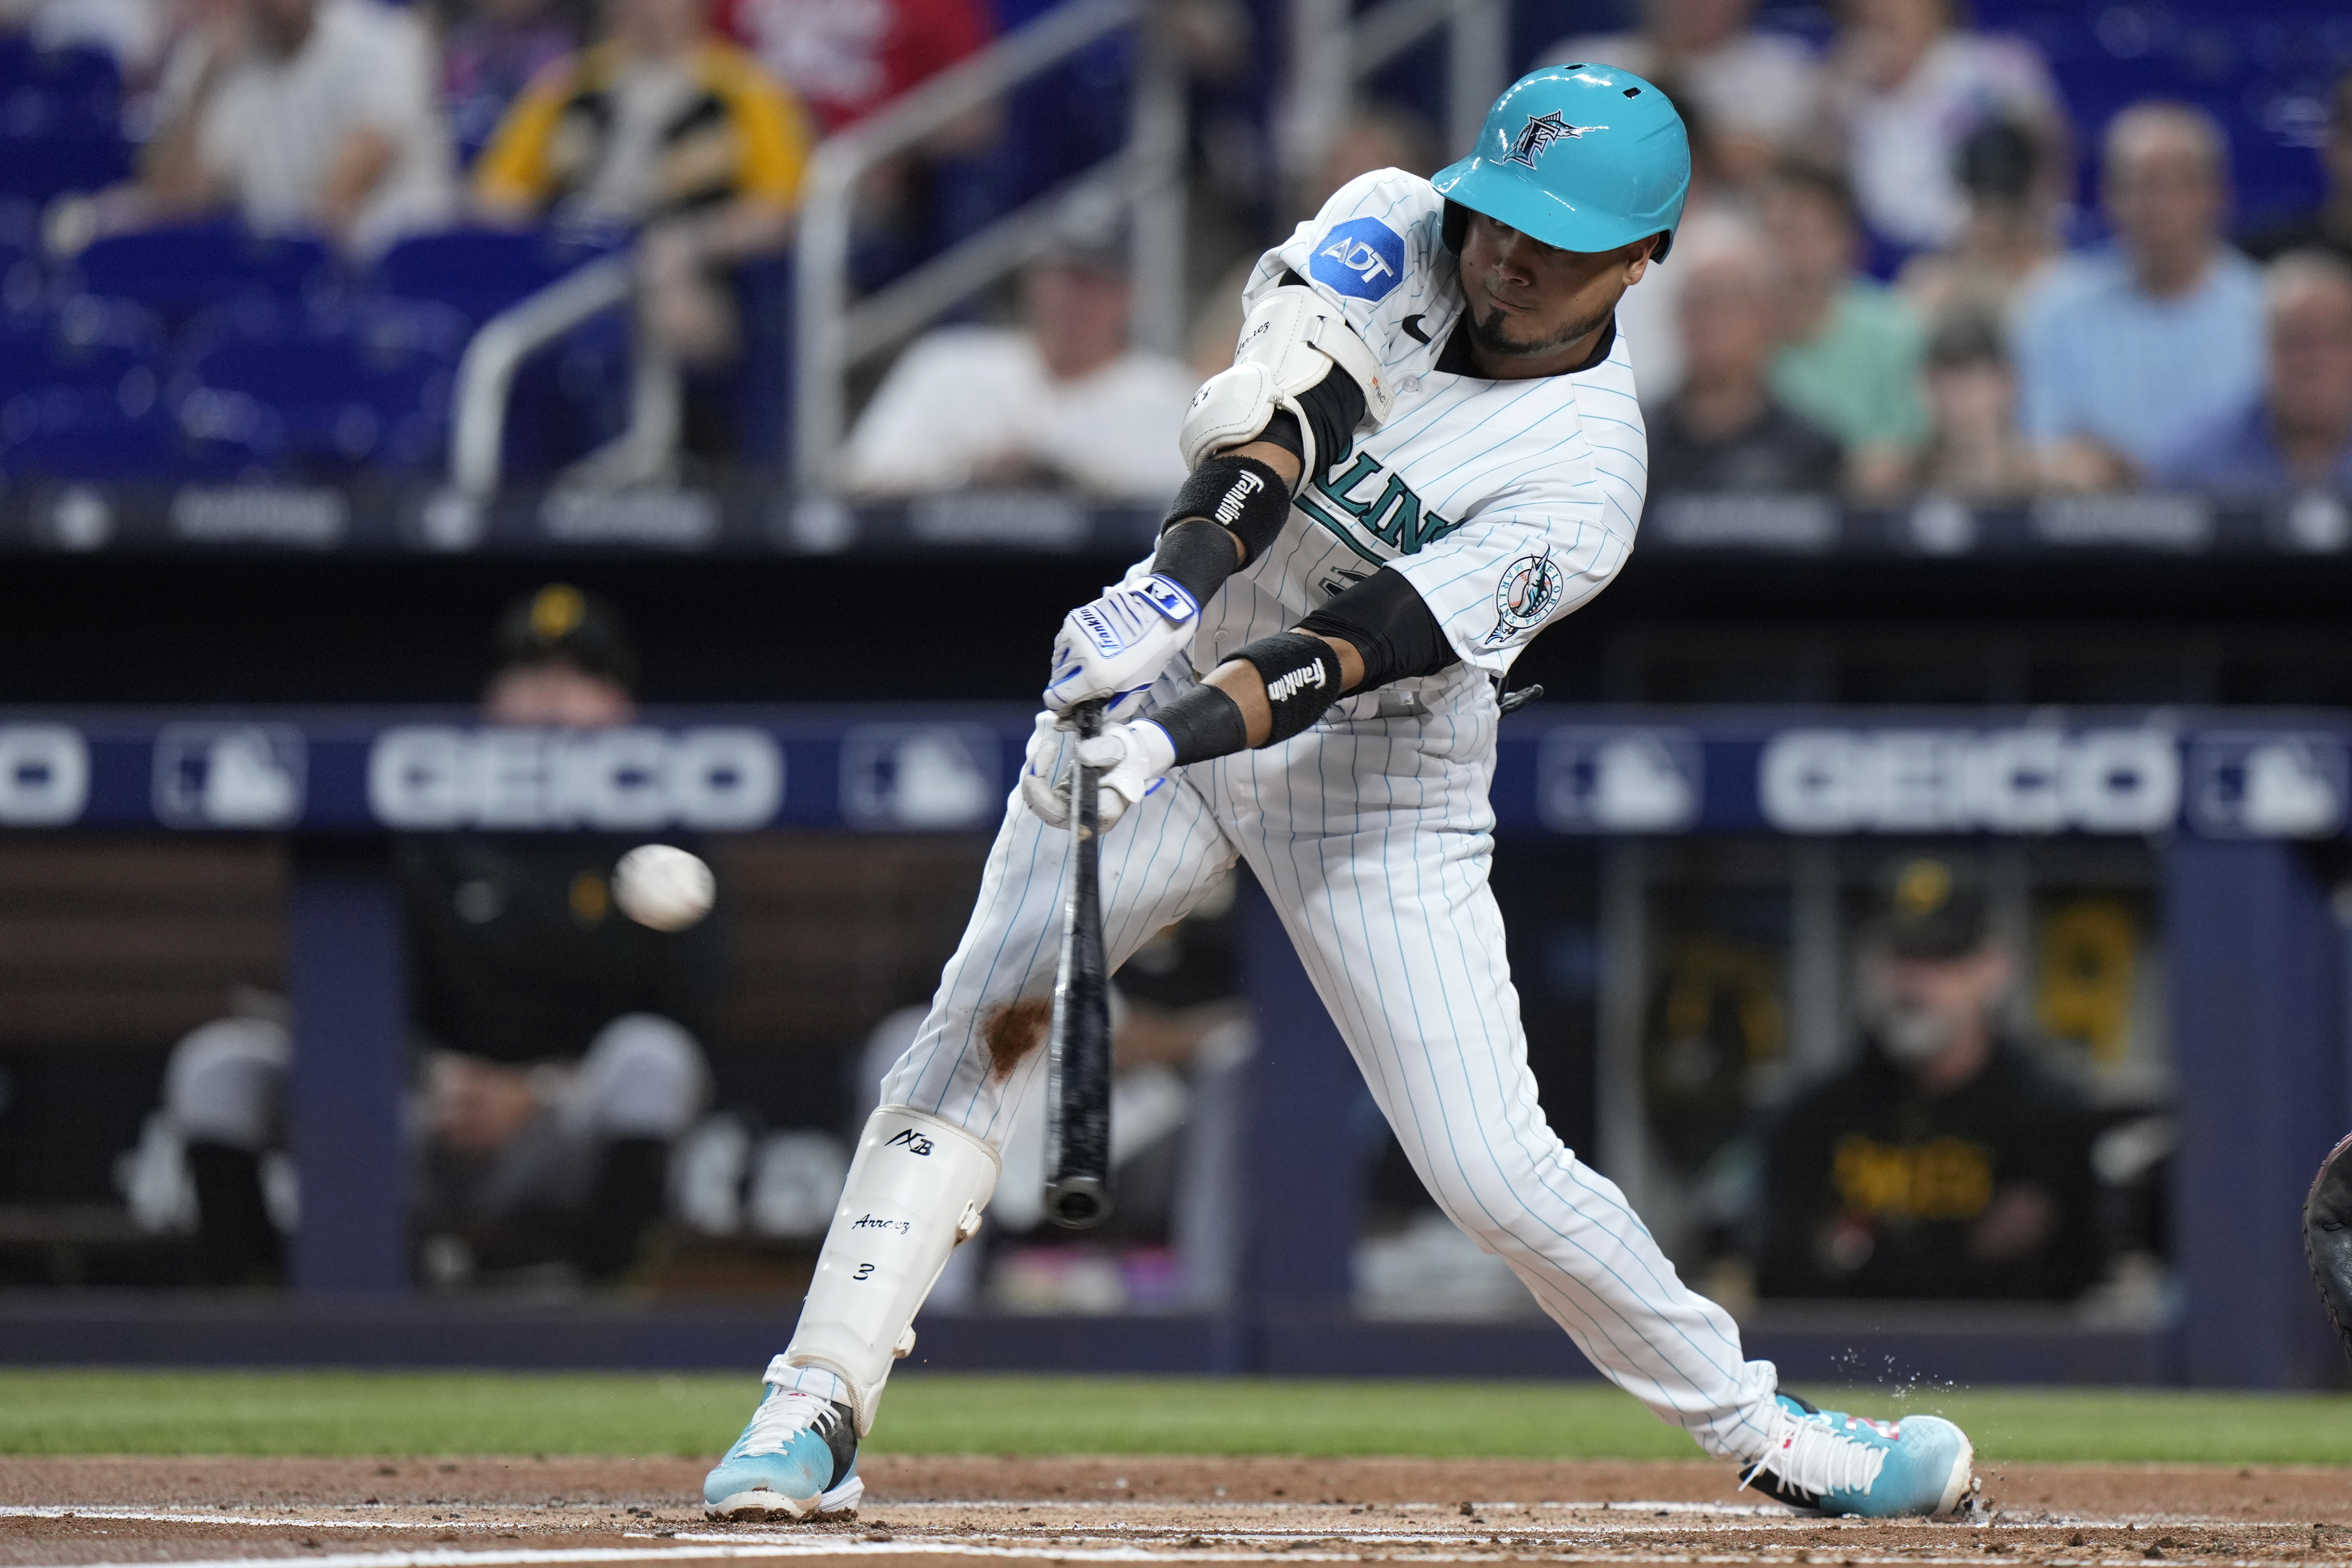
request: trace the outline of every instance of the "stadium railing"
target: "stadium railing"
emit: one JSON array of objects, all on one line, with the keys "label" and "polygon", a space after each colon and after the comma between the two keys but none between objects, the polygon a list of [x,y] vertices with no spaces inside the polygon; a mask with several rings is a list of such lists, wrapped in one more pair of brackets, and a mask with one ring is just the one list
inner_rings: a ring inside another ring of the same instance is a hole
[{"label": "stadium railing", "polygon": [[[1830,1317],[1761,1313],[1751,1346],[1796,1377],[1848,1377],[1861,1366],[1974,1380],[2172,1382],[2283,1387],[2326,1381],[2337,1359],[2305,1284],[2296,1216],[2307,1175],[2347,1121],[2347,942],[2325,862],[2352,817],[2352,720],[2259,710],[1645,710],[1551,707],[1504,731],[1492,795],[1499,834],[1571,837],[1631,850],[1679,839],[2132,841],[2150,846],[2163,877],[2162,963],[2179,1098],[2171,1247],[2179,1310],[2156,1327],[2088,1326],[2059,1308],[1847,1307]],[[581,734],[485,730],[469,710],[262,710],[176,714],[0,711],[0,828],[20,833],[284,834],[292,843],[287,974],[298,1047],[289,1107],[303,1195],[288,1303],[0,1300],[0,1359],[691,1364],[765,1355],[782,1306],[710,1311],[622,1304],[565,1310],[411,1299],[399,1119],[406,1057],[401,910],[389,864],[392,834],[455,829],[982,832],[993,821],[1030,725],[1025,710],[922,708],[653,710],[629,731]],[[1367,1322],[1349,1310],[1350,1248],[1363,1196],[1349,1122],[1353,1067],[1267,904],[1251,895],[1242,951],[1260,1036],[1247,1160],[1249,1226],[1242,1288],[1222,1312],[1076,1320],[942,1315],[924,1325],[922,1355],[938,1365],[1574,1375],[1582,1363],[1549,1327]],[[969,811],[948,821],[936,795],[898,800],[898,749],[961,759]]]},{"label": "stadium railing", "polygon": [[[1181,72],[1142,0],[1076,0],[1055,9],[907,94],[882,112],[822,142],[811,162],[801,210],[796,250],[794,473],[803,490],[823,492],[847,421],[846,375],[857,364],[908,338],[950,307],[1014,269],[1044,248],[1065,215],[1085,205],[1113,205],[1129,212],[1138,342],[1171,353],[1181,342],[1185,298],[1182,163],[1186,148],[1187,112]],[[1034,199],[862,300],[850,300],[851,210],[866,173],[1109,35],[1129,26],[1139,29],[1127,143],[1090,170]]]}]

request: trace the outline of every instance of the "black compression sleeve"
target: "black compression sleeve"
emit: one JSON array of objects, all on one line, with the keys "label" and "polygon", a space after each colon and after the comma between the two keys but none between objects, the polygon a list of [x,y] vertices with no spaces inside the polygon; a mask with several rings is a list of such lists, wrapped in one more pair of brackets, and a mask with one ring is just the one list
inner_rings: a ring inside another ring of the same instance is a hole
[{"label": "black compression sleeve", "polygon": [[[1327,373],[1324,379],[1301,395],[1299,401],[1313,434],[1318,464],[1325,469],[1345,461],[1352,451],[1353,434],[1369,408],[1364,394],[1350,374],[1335,364]],[[1304,461],[1307,445],[1300,433],[1298,418],[1288,410],[1277,410],[1256,439],[1276,445]],[[1315,476],[1305,475],[1302,483]]]},{"label": "black compression sleeve", "polygon": [[1148,721],[1157,723],[1168,733],[1175,750],[1175,765],[1181,766],[1247,750],[1245,721],[1237,703],[1222,689],[1202,684],[1169,701],[1148,715]]},{"label": "black compression sleeve", "polygon": [[1359,689],[1370,689],[1396,680],[1436,674],[1458,662],[1458,657],[1423,597],[1402,574],[1386,567],[1343,591],[1301,622],[1302,631],[1343,638],[1355,645],[1365,660],[1366,675]]},{"label": "black compression sleeve", "polygon": [[1181,518],[1166,524],[1160,534],[1152,564],[1152,573],[1178,583],[1201,605],[1205,605],[1239,566],[1242,559],[1234,535],[1219,524],[1204,517]]}]

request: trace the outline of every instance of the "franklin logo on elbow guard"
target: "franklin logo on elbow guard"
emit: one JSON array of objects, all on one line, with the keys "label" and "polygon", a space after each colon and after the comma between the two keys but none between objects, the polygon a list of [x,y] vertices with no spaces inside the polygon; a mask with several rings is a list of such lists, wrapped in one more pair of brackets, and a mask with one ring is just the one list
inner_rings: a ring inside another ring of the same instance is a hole
[{"label": "franklin logo on elbow guard", "polygon": [[1284,702],[1308,688],[1320,689],[1328,683],[1321,663],[1314,662],[1276,679],[1267,684],[1266,692],[1269,702]]},{"label": "franklin logo on elbow guard", "polygon": [[1229,526],[1238,520],[1248,498],[1265,488],[1264,481],[1253,473],[1242,472],[1214,510],[1213,517],[1219,523]]}]

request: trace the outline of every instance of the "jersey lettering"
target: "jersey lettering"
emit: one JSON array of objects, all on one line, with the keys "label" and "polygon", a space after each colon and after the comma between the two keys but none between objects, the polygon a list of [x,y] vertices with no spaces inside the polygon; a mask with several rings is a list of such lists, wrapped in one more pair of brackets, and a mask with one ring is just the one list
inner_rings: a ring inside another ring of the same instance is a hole
[{"label": "jersey lettering", "polygon": [[1375,218],[1357,218],[1335,226],[1325,237],[1308,264],[1312,278],[1343,295],[1375,301],[1384,298],[1401,280],[1404,265],[1404,245],[1401,235]]},{"label": "jersey lettering", "polygon": [[[1336,464],[1298,496],[1294,503],[1366,559],[1377,563],[1385,560],[1356,537],[1360,533],[1401,554],[1410,555],[1450,533],[1461,525],[1425,509],[1420,498],[1405,484],[1401,475],[1387,472],[1371,455],[1360,452],[1342,473]],[[1354,499],[1352,493],[1384,474],[1386,483],[1368,499]]]}]

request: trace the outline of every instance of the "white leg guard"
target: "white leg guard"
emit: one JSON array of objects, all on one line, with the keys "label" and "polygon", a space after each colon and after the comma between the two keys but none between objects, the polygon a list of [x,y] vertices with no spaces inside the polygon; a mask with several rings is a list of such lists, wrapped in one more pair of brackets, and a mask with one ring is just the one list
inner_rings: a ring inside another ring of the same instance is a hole
[{"label": "white leg guard", "polygon": [[792,1341],[783,1356],[786,1365],[824,1367],[846,1382],[861,1437],[870,1430],[892,1363],[913,1348],[912,1320],[931,1290],[954,1247],[975,1234],[999,1176],[999,1155],[987,1142],[940,1118],[899,1104],[877,1108],[866,1126]]}]

